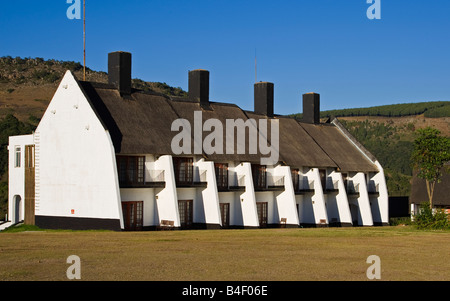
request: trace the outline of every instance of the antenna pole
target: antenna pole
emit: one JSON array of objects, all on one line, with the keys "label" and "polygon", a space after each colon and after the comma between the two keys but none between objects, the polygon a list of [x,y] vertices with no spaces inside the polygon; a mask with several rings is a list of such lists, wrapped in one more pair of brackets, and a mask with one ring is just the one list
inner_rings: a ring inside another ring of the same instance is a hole
[{"label": "antenna pole", "polygon": [[255,50],[255,83],[257,83],[257,60],[256,47]]},{"label": "antenna pole", "polygon": [[83,0],[83,66],[84,64],[83,71],[83,80],[86,81],[86,0]]}]

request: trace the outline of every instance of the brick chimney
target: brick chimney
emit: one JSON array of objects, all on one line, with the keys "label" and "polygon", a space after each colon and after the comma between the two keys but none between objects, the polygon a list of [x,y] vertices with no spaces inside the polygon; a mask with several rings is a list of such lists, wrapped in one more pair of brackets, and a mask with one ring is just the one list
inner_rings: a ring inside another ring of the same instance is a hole
[{"label": "brick chimney", "polygon": [[265,115],[269,117],[273,117],[274,113],[274,84],[269,82],[259,82],[254,84],[254,112],[256,113]]},{"label": "brick chimney", "polygon": [[320,94],[314,93],[305,93],[307,94],[303,94],[303,122],[308,123],[315,124],[319,124],[320,122]]},{"label": "brick chimney", "polygon": [[209,81],[210,75],[209,71],[201,69],[196,69],[198,70],[189,71],[189,81],[188,86],[189,84],[188,90],[189,98],[194,101],[199,102],[203,106],[209,106]]},{"label": "brick chimney", "polygon": [[131,95],[131,68],[132,64],[131,53],[127,52],[120,51],[116,52],[108,53],[108,79],[109,83],[115,86],[119,91],[122,96],[127,95]]}]

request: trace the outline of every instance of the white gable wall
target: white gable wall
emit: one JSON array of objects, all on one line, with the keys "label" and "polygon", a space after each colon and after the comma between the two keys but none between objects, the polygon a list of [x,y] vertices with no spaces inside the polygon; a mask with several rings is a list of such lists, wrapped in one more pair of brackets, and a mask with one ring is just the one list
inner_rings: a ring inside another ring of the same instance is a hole
[{"label": "white gable wall", "polygon": [[36,142],[36,189],[39,193],[39,199],[36,199],[36,216],[80,217],[87,218],[114,219],[121,219],[122,216],[114,149],[109,134],[103,127],[72,74],[69,70],[65,75],[45,113],[36,131],[39,138]]}]

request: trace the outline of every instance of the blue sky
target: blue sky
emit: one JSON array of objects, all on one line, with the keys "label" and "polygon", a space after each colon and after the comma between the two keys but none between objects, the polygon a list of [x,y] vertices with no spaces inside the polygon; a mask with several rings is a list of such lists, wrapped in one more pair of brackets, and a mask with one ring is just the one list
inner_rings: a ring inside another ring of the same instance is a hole
[{"label": "blue sky", "polygon": [[[269,81],[275,83],[275,114],[287,114],[301,112],[301,94],[308,92],[321,93],[321,110],[372,106],[410,102],[450,100],[450,0],[381,0],[381,20],[369,20],[365,14],[370,5],[364,0],[282,0],[278,1],[228,0],[161,0],[157,1],[117,0],[104,1],[87,0],[87,66],[98,71],[107,71],[107,53],[119,50],[133,52],[133,77],[149,81],[158,81],[187,90],[188,70],[201,68],[211,71],[210,99],[214,101],[235,103],[244,109],[253,110],[253,86],[255,79],[255,49],[258,61],[258,81]],[[68,20],[66,12],[70,5],[65,0],[3,1],[0,5],[0,56],[40,57],[48,59],[83,61],[82,20]]]}]

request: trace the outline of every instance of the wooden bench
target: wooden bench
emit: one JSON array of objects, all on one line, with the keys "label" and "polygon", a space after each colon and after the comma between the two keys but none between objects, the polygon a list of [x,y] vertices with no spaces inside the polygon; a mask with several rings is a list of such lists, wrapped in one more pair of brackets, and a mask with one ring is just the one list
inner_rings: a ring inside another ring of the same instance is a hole
[{"label": "wooden bench", "polygon": [[286,228],[287,220],[287,218],[281,218],[280,223],[280,227],[282,228]]},{"label": "wooden bench", "polygon": [[170,230],[174,229],[174,221],[168,220],[161,220],[160,225],[158,228],[160,230]]}]

